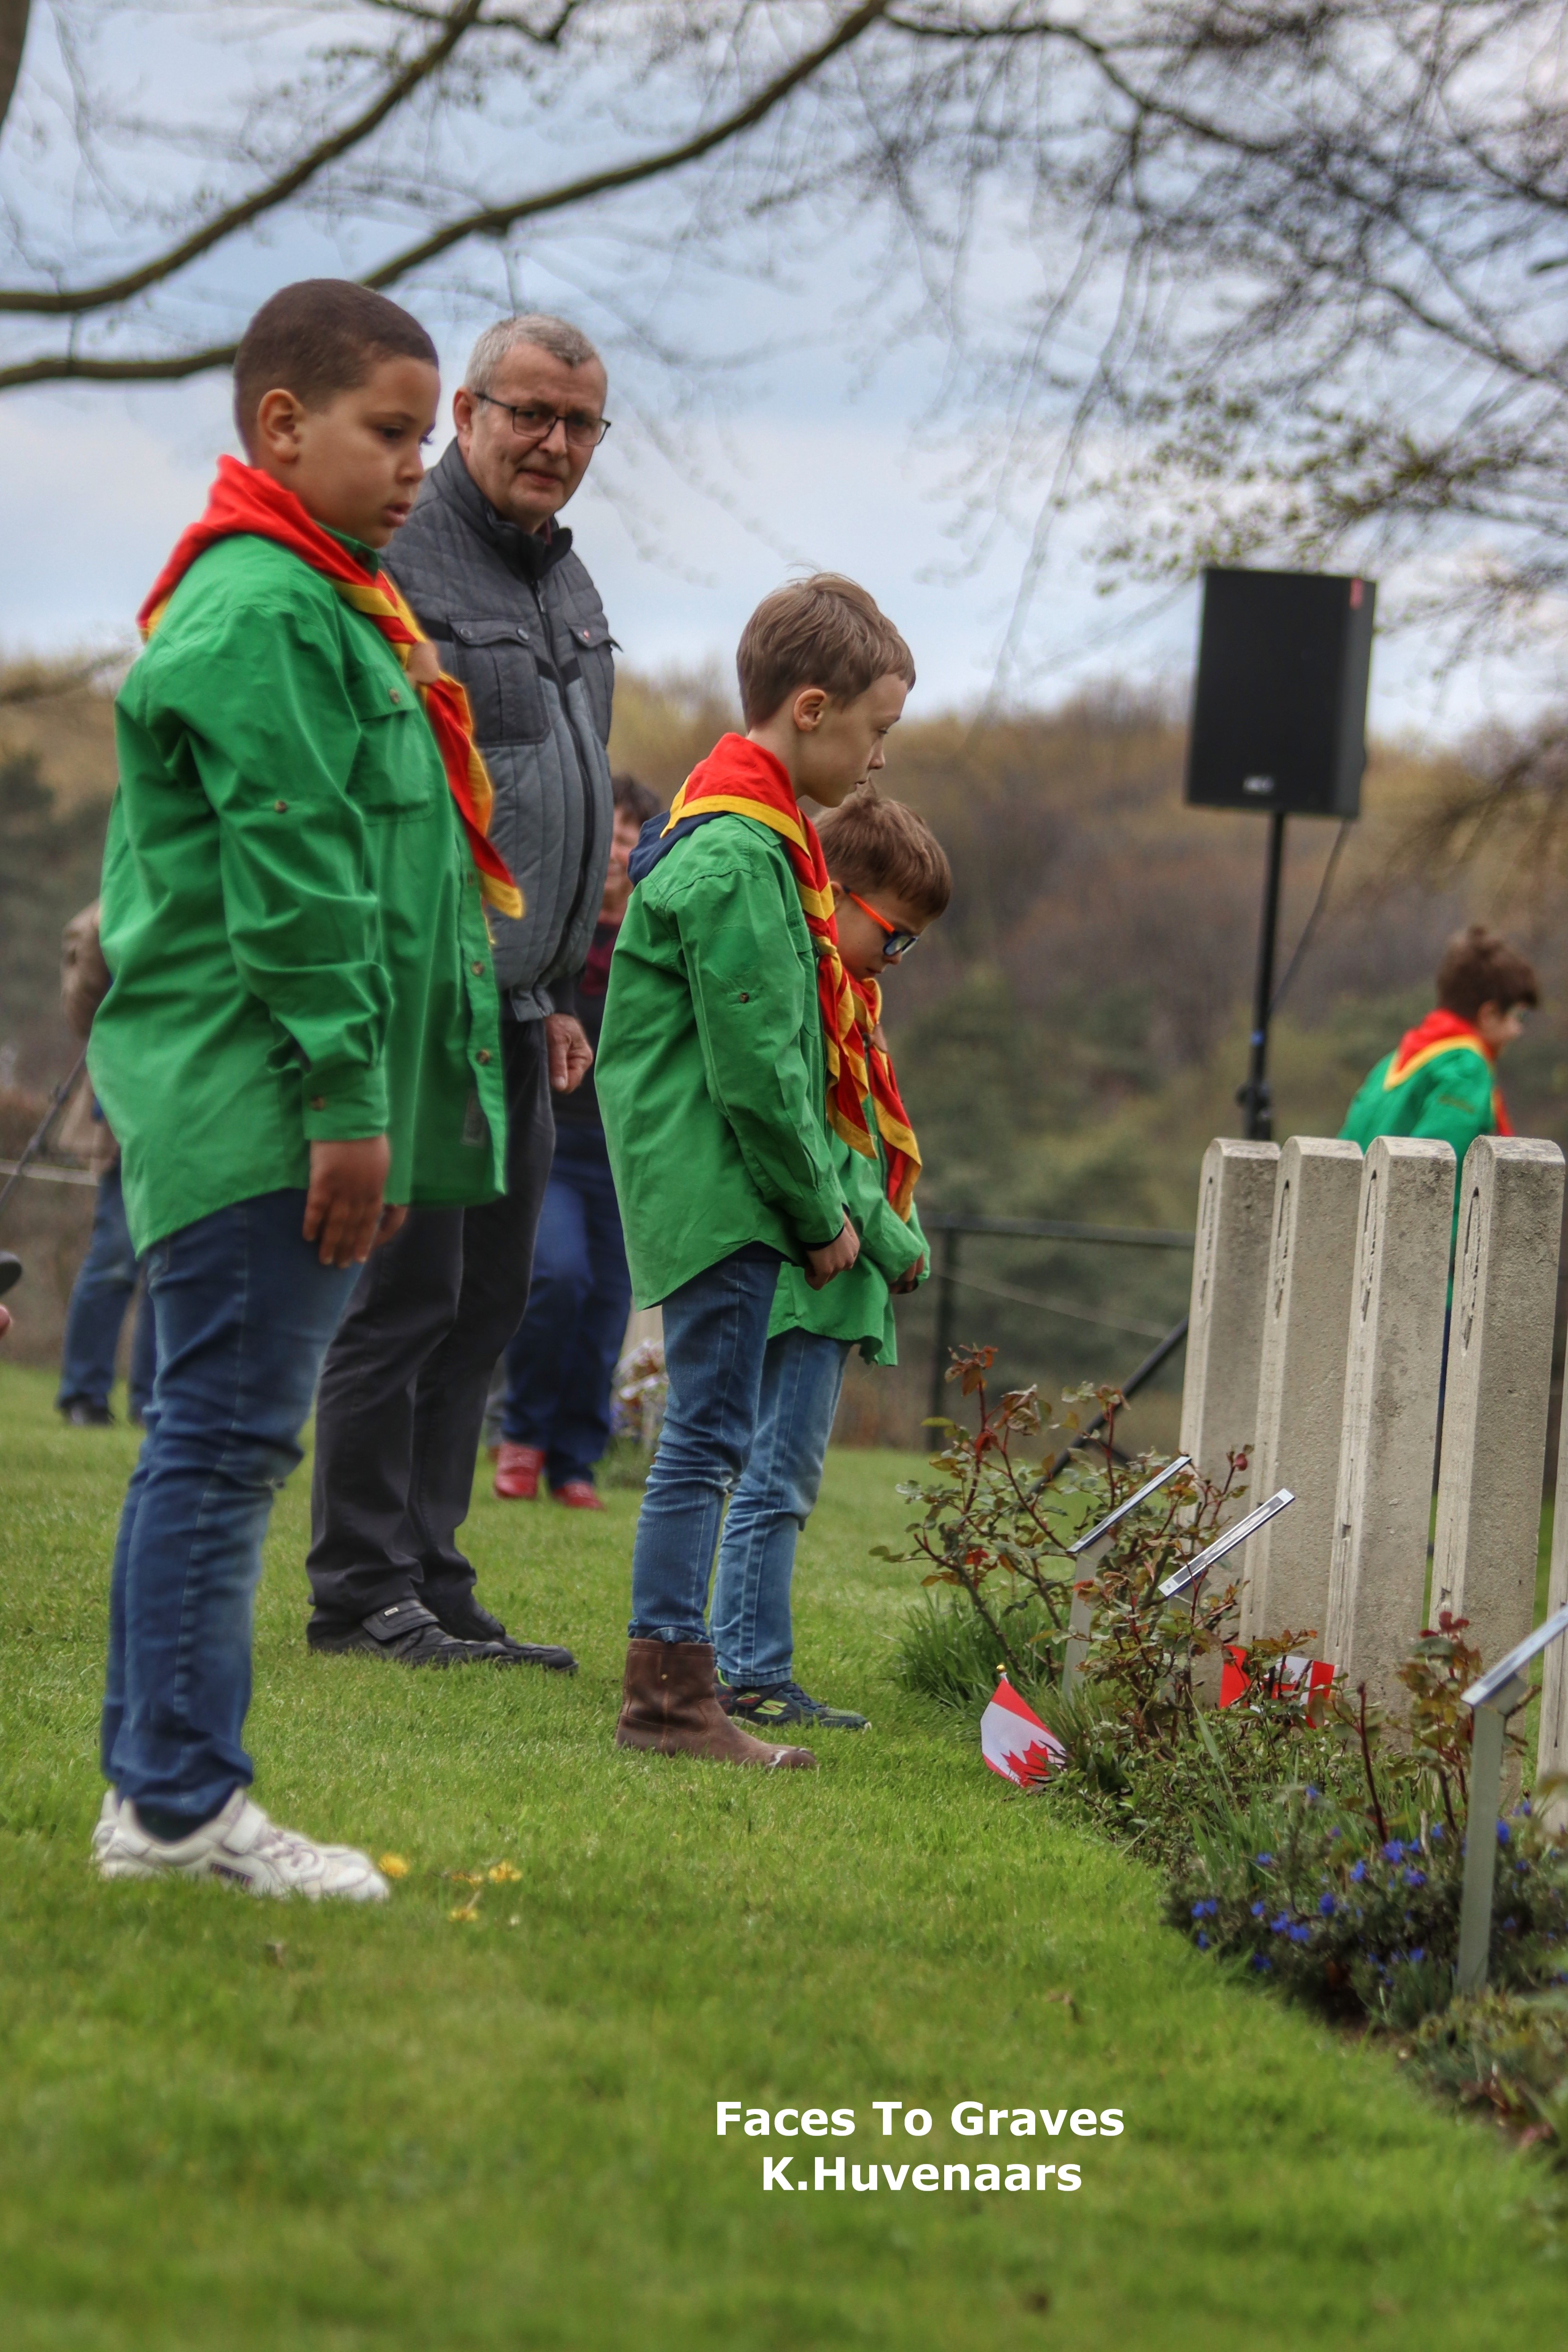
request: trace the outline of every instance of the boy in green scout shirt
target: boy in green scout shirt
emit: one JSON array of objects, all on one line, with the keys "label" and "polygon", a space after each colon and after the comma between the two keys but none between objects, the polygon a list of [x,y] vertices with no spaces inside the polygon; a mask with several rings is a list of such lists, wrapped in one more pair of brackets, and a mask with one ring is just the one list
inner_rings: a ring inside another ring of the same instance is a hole
[{"label": "boy in green scout shirt", "polygon": [[251,1607],[272,1496],[295,1464],[322,1355],[371,1249],[398,1228],[409,1202],[487,1200],[500,1182],[505,1112],[497,1080],[497,1011],[481,900],[517,908],[511,878],[486,839],[487,782],[466,728],[466,707],[375,560],[413,506],[440,389],[434,345],[415,320],[379,294],[335,280],[286,288],[256,314],[235,356],[235,415],[250,464],[223,459],[206,515],[184,535],[141,613],[148,645],[118,698],[119,782],[105,855],[101,941],[112,981],[90,1041],[91,1080],[123,1148],[123,1192],[159,1334],[160,1373],[114,1553],[101,1761],[110,1787],[92,1847],[104,1877],[217,1876],[257,1893],[384,1899],[388,1887],[363,1854],[277,1829],[246,1794],[253,1769],[240,1740],[250,1692]]},{"label": "boy in green scout shirt", "polygon": [[838,949],[832,890],[803,797],[832,809],[877,769],[915,676],[907,646],[862,588],[835,575],[818,575],[775,593],[751,616],[737,654],[746,737],[726,736],[677,794],[668,820],[651,820],[630,866],[634,887],[612,961],[596,1075],[637,1304],[662,1304],[670,1401],[635,1534],[629,1645],[617,1744],[746,1764],[811,1768],[811,1751],[753,1740],[720,1707],[706,1624],[707,1592],[724,1507],[753,1447],[770,1315],[781,1265],[796,1265],[814,1290],[848,1273],[862,1249],[831,1136],[873,1165],[878,1150],[867,1121],[868,1065],[851,984]]},{"label": "boy in green scout shirt", "polygon": [[1450,1142],[1460,1171],[1471,1143],[1483,1134],[1512,1132],[1494,1072],[1499,1055],[1522,1031],[1520,1009],[1538,1003],[1537,976],[1527,961],[1483,926],[1474,925],[1451,939],[1437,972],[1437,1006],[1371,1070],[1351,1105],[1340,1134],[1366,1150],[1377,1136],[1420,1137]]},{"label": "boy in green scout shirt", "polygon": [[815,1503],[848,1360],[857,1344],[868,1363],[897,1362],[893,1295],[912,1291],[925,1272],[926,1246],[912,1199],[919,1157],[880,1035],[880,982],[946,908],[952,875],[940,845],[918,814],[866,786],[824,819],[819,833],[833,894],[841,953],[860,1008],[873,1087],[868,1108],[878,1156],[870,1160],[834,1136],[834,1157],[862,1244],[856,1265],[824,1289],[813,1289],[794,1265],[780,1270],[770,1321],[755,1443],[725,1519],[711,1609],[720,1704],[737,1722],[765,1730],[813,1722],[825,1728],[863,1729],[865,1717],[813,1700],[793,1677],[790,1587],[798,1537]]}]

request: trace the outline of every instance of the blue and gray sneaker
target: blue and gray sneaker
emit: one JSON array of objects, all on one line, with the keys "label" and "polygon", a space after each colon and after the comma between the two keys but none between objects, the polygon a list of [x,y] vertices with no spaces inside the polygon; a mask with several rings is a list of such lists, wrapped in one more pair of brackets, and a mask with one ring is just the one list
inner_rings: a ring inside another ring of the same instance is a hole
[{"label": "blue and gray sneaker", "polygon": [[793,1725],[815,1725],[826,1728],[856,1731],[870,1727],[867,1718],[857,1713],[833,1708],[810,1697],[798,1683],[791,1681],[763,1687],[744,1688],[728,1685],[722,1674],[716,1674],[716,1688],[721,1709],[745,1725],[771,1733],[782,1727]]}]

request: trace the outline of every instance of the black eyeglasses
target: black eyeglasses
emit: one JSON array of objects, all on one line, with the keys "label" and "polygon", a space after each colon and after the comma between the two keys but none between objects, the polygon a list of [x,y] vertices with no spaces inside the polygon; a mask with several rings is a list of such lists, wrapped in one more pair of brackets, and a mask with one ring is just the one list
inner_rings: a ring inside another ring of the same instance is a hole
[{"label": "black eyeglasses", "polygon": [[845,895],[885,933],[882,952],[888,961],[899,961],[917,946],[921,936],[919,932],[899,929],[846,886]]},{"label": "black eyeglasses", "polygon": [[470,396],[503,411],[509,417],[513,432],[521,440],[536,443],[547,439],[558,423],[563,427],[568,444],[575,448],[591,450],[597,447],[611,428],[611,420],[583,412],[559,412],[544,405],[512,405],[481,392],[474,392]]}]

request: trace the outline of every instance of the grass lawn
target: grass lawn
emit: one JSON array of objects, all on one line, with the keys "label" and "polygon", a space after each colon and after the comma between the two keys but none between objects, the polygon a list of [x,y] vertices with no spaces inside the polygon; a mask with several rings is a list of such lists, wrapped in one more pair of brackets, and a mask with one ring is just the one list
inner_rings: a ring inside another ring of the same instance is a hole
[{"label": "grass lawn", "polygon": [[[603,1517],[482,1500],[470,1528],[484,1593],[516,1630],[572,1643],[583,1671],[570,1683],[528,1671],[412,1674],[367,1660],[312,1661],[303,1648],[304,1475],[281,1497],[259,1608],[252,1735],[261,1800],[283,1822],[404,1855],[412,1867],[384,1910],[260,1905],[218,1887],[99,1885],[88,1872],[107,1561],[131,1437],[57,1427],[45,1375],[0,1370],[0,2314],[7,2352],[508,2347],[1440,2347],[1561,2339],[1565,2276],[1539,2168],[1423,2095],[1391,2060],[1218,1975],[1158,1923],[1155,1881],[982,1770],[976,1750],[888,1682],[889,1643],[910,1588],[865,1550],[898,1527],[897,1456],[840,1454],[802,1551],[797,1613],[808,1685],[873,1715],[869,1736],[821,1735],[818,1774],[771,1778],[612,1750],[634,1495],[614,1492]],[[855,2110],[856,2137],[815,2145],[857,2164],[1080,2158],[1079,2193],[763,2192],[761,2158],[814,2143],[716,2136],[716,2100]],[[1125,2109],[1118,2139],[958,2139],[947,2113],[963,2097],[1007,2107]],[[883,2138],[873,2099],[930,2109],[931,2137]],[[507,1863],[521,1876],[483,1887],[475,1923],[452,1919],[471,1891],[444,1874]]]}]

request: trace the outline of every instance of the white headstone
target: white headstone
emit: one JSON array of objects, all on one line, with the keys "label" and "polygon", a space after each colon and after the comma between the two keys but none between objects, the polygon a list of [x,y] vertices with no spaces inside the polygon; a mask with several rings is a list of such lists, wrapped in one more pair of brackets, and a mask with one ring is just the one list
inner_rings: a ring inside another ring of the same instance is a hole
[{"label": "white headstone", "polygon": [[[1202,1475],[1223,1486],[1230,1453],[1253,1445],[1257,1432],[1258,1380],[1268,1276],[1275,1177],[1281,1149],[1273,1144],[1217,1138],[1207,1149],[1202,1169],[1184,1387],[1180,1444]],[[1250,1490],[1256,1484],[1249,1473],[1242,1483]]]},{"label": "white headstone", "polygon": [[1288,1486],[1297,1496],[1294,1507],[1268,1523],[1249,1546],[1240,1623],[1243,1641],[1289,1632],[1318,1637],[1303,1647],[1321,1656],[1326,1625],[1362,1166],[1360,1147],[1341,1139],[1291,1138],[1283,1147],[1277,1177],[1260,1374],[1255,1490],[1260,1496]]},{"label": "white headstone", "polygon": [[1445,1608],[1469,1621],[1469,1637],[1490,1666],[1531,1632],[1533,1617],[1564,1171],[1563,1155],[1555,1144],[1539,1139],[1487,1136],[1471,1145],[1461,1176],[1429,1622]]},{"label": "white headstone", "polygon": [[1376,1139],[1365,1155],[1361,1185],[1324,1655],[1336,1664],[1340,1686],[1352,1692],[1364,1682],[1374,1703],[1389,1706],[1404,1696],[1396,1678],[1423,1618],[1455,1172],[1454,1152],[1445,1141],[1386,1137]]}]

